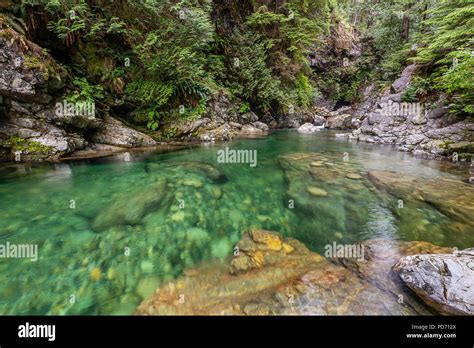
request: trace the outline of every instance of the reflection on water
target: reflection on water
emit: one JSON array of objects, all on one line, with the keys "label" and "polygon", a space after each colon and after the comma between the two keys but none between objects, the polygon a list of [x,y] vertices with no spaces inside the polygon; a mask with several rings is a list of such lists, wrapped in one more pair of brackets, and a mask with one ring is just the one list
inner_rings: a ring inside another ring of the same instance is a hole
[{"label": "reflection on water", "polygon": [[[464,248],[474,246],[474,235],[452,234],[450,219],[427,205],[394,216],[390,208],[396,199],[375,189],[364,175],[370,170],[392,170],[404,175],[444,178],[464,179],[462,171],[439,162],[416,159],[410,155],[377,145],[351,143],[334,139],[333,131],[304,136],[293,131],[282,131],[263,139],[238,140],[231,143],[198,146],[177,152],[158,154],[131,154],[131,161],[127,162],[122,155],[105,159],[63,164],[23,165],[0,169],[0,243],[35,244],[39,245],[39,262],[32,262],[28,259],[0,259],[0,314],[131,314],[142,299],[147,297],[161,284],[182,274],[183,270],[206,260],[227,258],[244,231],[252,227],[276,231],[300,240],[314,251],[322,252],[326,243],[352,243],[359,240],[374,238],[424,240],[440,245]],[[253,168],[246,164],[217,164],[217,150],[226,148],[256,150],[258,166]],[[326,167],[334,166],[333,174],[315,164],[311,170],[303,173],[290,161],[282,164],[282,156],[295,154],[312,153],[324,157]],[[336,175],[340,172],[361,175],[360,180]],[[289,202],[293,198],[295,205],[290,209]]]}]

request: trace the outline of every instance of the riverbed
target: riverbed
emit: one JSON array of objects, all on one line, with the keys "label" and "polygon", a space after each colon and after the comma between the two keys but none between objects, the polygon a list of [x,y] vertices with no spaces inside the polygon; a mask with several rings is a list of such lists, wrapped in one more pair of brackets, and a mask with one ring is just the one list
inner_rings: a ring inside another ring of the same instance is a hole
[{"label": "riverbed", "polygon": [[[410,241],[426,241],[437,245],[461,249],[474,247],[474,235],[431,205],[415,205],[376,188],[367,177],[368,171],[393,171],[402,177],[406,176],[466,181],[468,170],[466,166],[417,158],[388,146],[350,142],[336,138],[334,131],[323,131],[312,134],[300,134],[293,130],[283,130],[264,138],[240,139],[225,143],[204,144],[166,153],[140,152],[121,153],[107,158],[52,164],[29,165],[25,164],[11,165],[0,169],[0,244],[38,245],[37,261],[27,258],[0,258],[0,315],[132,314],[139,303],[165,282],[179,277],[188,268],[217,259],[228,259],[245,231],[252,227],[270,230],[299,240],[312,250],[324,254],[325,246],[332,243],[345,244],[376,238]],[[346,173],[343,182],[331,182],[331,175],[316,178],[316,184],[305,177],[292,177],[290,161],[295,155],[314,154],[324,159],[322,166]],[[251,151],[251,161],[222,161],[222,151]],[[309,196],[297,196],[300,188],[309,191]]]}]

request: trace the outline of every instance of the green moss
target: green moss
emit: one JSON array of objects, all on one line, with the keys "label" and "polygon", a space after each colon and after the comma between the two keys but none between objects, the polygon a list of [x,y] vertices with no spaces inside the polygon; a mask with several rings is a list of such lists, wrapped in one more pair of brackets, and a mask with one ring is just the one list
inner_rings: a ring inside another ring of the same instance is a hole
[{"label": "green moss", "polygon": [[20,151],[26,154],[50,154],[53,150],[52,146],[47,146],[31,140],[13,136],[3,142],[2,146],[11,148],[15,151]]},{"label": "green moss", "polygon": [[449,145],[453,143],[452,141],[447,140],[445,141],[439,145],[439,149],[440,148],[444,150],[449,150]]}]

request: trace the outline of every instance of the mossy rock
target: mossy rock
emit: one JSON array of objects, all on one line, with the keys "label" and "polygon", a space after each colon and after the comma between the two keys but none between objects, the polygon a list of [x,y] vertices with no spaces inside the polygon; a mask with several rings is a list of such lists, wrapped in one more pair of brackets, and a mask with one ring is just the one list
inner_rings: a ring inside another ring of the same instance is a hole
[{"label": "mossy rock", "polygon": [[50,146],[47,146],[35,141],[18,137],[12,136],[0,143],[0,146],[7,148],[10,148],[12,152],[20,151],[24,155],[34,155],[49,156],[54,154],[54,148]]}]

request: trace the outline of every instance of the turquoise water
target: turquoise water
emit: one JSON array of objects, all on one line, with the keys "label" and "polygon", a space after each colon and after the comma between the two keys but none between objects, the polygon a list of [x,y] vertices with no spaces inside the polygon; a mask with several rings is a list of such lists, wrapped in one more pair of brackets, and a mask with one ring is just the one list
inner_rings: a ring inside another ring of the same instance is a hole
[{"label": "turquoise water", "polygon": [[[294,131],[282,131],[261,139],[242,139],[227,143],[204,145],[162,154],[131,152],[129,161],[122,155],[102,159],[60,164],[22,165],[0,168],[0,243],[35,244],[39,247],[38,262],[27,259],[0,259],[0,314],[131,314],[139,303],[161,284],[182,274],[183,270],[207,260],[227,258],[245,230],[255,227],[271,230],[299,239],[314,251],[322,252],[328,242],[348,243],[371,238],[384,238],[428,241],[439,245],[462,248],[474,246],[473,233],[454,232],[452,221],[429,206],[419,206],[394,216],[391,209],[396,202],[395,198],[376,190],[365,177],[367,170],[392,170],[404,175],[457,179],[463,178],[464,170],[438,162],[418,159],[384,146],[351,143],[335,139],[334,132],[321,132],[311,135],[302,135]],[[296,153],[317,153],[325,156],[336,169],[346,166],[350,172],[360,173],[362,178],[331,186],[331,177],[316,180],[317,186],[325,190],[328,197],[313,200],[302,194],[300,198],[291,195],[315,184],[304,177],[294,176],[279,160],[282,156]],[[257,150],[257,165],[217,163],[217,151],[226,147],[237,150]]]}]

